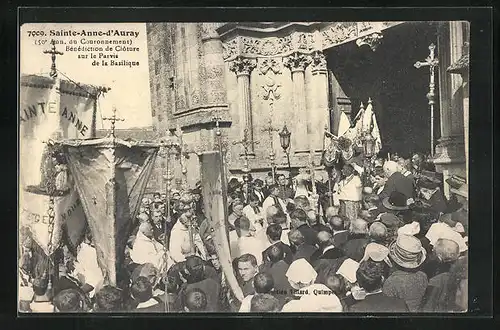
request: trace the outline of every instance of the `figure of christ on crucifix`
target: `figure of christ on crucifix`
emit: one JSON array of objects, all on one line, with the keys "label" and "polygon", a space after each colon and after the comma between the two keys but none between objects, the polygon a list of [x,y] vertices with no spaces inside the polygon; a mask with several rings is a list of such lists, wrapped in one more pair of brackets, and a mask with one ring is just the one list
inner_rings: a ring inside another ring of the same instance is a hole
[{"label": "figure of christ on crucifix", "polygon": [[273,140],[273,132],[278,132],[279,130],[278,129],[273,127],[272,124],[272,120],[271,117],[268,121],[268,126],[264,127],[261,131],[269,134],[270,146],[270,152],[269,156],[272,173],[273,181],[276,182],[275,156]]},{"label": "figure of christ on crucifix", "polygon": [[244,135],[242,140],[233,142],[233,146],[234,145],[242,144],[244,151],[244,166],[242,170],[244,174],[243,178],[246,183],[246,199],[250,198],[249,197],[249,179],[248,174],[252,171],[250,170],[248,161],[249,159],[249,150],[252,145],[259,144],[259,142],[257,141],[251,141],[248,137],[248,130],[246,127],[244,130]]},{"label": "figure of christ on crucifix", "polygon": [[435,100],[434,102],[435,94],[435,68],[438,66],[439,62],[435,55],[435,46],[436,45],[432,44],[428,47],[430,52],[428,57],[423,62],[417,61],[414,65],[416,69],[423,67],[429,67],[430,77],[429,87],[429,91],[427,95],[428,101],[430,108],[431,115],[430,122],[430,138],[431,148],[430,153],[431,157],[434,156],[434,108]]},{"label": "figure of christ on crucifix", "polygon": [[55,78],[57,77],[56,60],[56,55],[63,55],[63,52],[57,51],[55,45],[55,40],[52,39],[51,41],[51,45],[52,45],[51,49],[43,51],[44,54],[50,54],[51,56],[52,64],[51,66],[50,77]]}]

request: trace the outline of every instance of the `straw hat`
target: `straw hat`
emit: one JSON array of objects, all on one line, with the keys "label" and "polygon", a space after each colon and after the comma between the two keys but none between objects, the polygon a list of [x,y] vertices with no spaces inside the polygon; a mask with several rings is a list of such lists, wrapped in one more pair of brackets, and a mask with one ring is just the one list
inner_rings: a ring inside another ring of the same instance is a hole
[{"label": "straw hat", "polygon": [[413,236],[405,235],[398,235],[397,239],[389,245],[389,255],[392,260],[401,267],[409,269],[413,269],[419,267],[425,261],[426,257],[426,250],[422,246],[421,242]]}]

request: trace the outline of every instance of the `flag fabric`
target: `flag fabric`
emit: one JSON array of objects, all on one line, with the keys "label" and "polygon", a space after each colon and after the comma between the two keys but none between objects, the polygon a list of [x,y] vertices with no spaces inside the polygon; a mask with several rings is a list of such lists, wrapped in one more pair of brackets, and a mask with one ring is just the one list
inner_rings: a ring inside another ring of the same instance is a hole
[{"label": "flag fabric", "polygon": [[106,283],[116,285],[117,275],[123,265],[125,247],[131,231],[136,223],[136,218],[146,185],[152,171],[159,147],[157,143],[128,141],[116,139],[113,143],[113,139],[108,137],[103,139],[83,140],[68,140],[60,142],[67,158],[69,168],[74,178],[97,252],[98,263],[105,277]]},{"label": "flag fabric", "polygon": [[341,110],[339,121],[338,131],[337,135],[339,136],[343,136],[349,129],[351,125],[350,121],[346,114],[342,111]]},{"label": "flag fabric", "polygon": [[225,203],[222,183],[221,170],[221,158],[219,153],[215,152],[211,153],[205,153],[200,156],[201,164],[202,193],[206,215],[210,223],[212,233],[212,237],[220,263],[226,279],[235,297],[241,301],[243,300],[243,293],[238,283],[233,271],[231,253],[230,254],[229,236],[225,221],[227,214],[227,209]]},{"label": "flag fabric", "polygon": [[49,186],[64,192],[54,199],[54,229],[52,241],[52,253],[60,242],[62,235],[61,230],[67,230],[68,244],[76,246],[84,232],[86,224],[85,216],[71,176],[68,172],[65,164],[61,164],[53,159],[53,148],[47,145],[48,140],[72,137],[89,138],[89,129],[92,124],[93,100],[90,96],[94,87],[89,85],[80,85],[56,78],[34,75],[22,75],[20,81],[20,106],[19,111],[20,137],[19,182],[20,226],[30,229],[31,235],[44,251],[48,254],[48,226]]},{"label": "flag fabric", "polygon": [[[65,197],[55,198],[53,202],[54,214],[52,234],[49,234],[49,213],[50,197],[46,192],[50,181],[55,179],[56,174],[54,169],[49,147],[46,143],[49,139],[56,138],[60,135],[58,112],[60,108],[60,80],[56,78],[43,81],[37,81],[33,78],[28,80],[24,79],[21,83],[20,96],[20,166],[19,180],[21,186],[19,192],[20,210],[20,228],[29,228],[32,238],[48,256],[52,254],[60,242],[61,236],[61,215],[66,205]],[[49,251],[49,239],[51,247]]]}]

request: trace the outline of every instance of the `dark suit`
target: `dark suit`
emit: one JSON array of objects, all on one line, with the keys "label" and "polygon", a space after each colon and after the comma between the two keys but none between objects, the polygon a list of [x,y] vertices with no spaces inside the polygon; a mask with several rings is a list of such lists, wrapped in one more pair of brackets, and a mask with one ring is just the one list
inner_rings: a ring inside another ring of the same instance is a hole
[{"label": "dark suit", "polygon": [[155,304],[151,306],[139,308],[137,307],[131,311],[141,313],[164,313],[165,311],[165,305],[163,301],[158,297],[153,297],[153,299],[157,301],[157,304]]},{"label": "dark suit", "polygon": [[291,264],[293,256],[293,254],[290,247],[282,242],[278,241],[272,245],[262,252],[262,260],[265,261],[269,260],[269,256],[272,246],[276,245],[281,247],[284,253],[284,260],[287,264]]},{"label": "dark suit", "polygon": [[306,224],[304,224],[297,227],[297,231],[298,229],[304,237],[306,245],[307,244],[312,245],[314,246],[317,242],[317,232]]},{"label": "dark suit", "polygon": [[399,172],[395,172],[388,178],[381,193],[379,195],[380,201],[390,196],[392,192],[397,191],[403,194],[409,198],[414,198],[414,182],[410,179]]},{"label": "dark suit", "polygon": [[388,313],[395,312],[409,312],[408,307],[403,299],[393,297],[389,297],[382,293],[376,293],[378,294],[367,295],[365,299],[355,303],[349,308],[349,312],[358,312],[362,313],[377,312],[384,312]]},{"label": "dark suit", "polygon": [[318,233],[322,231],[326,231],[327,232],[332,233],[332,230],[328,227],[320,223],[316,223],[315,225],[309,226]]},{"label": "dark suit", "polygon": [[296,251],[293,256],[292,261],[292,262],[299,259],[303,258],[307,260],[305,261],[311,262],[311,257],[313,254],[317,249],[313,246],[306,243],[305,243],[297,247]]},{"label": "dark suit", "polygon": [[351,235],[349,239],[341,248],[346,256],[358,262],[363,258],[366,246],[370,242],[366,235]]},{"label": "dark suit", "polygon": [[332,247],[334,248],[329,248],[327,251],[323,252],[323,249],[319,250],[316,250],[314,254],[311,257],[311,263],[313,263],[321,259],[337,259],[343,256],[344,255],[342,250],[336,247]]},{"label": "dark suit", "polygon": [[219,311],[219,298],[221,287],[219,283],[211,278],[207,278],[203,280],[195,283],[187,284],[183,285],[179,294],[182,298],[184,292],[186,292],[192,289],[199,289],[203,291],[206,295],[207,301],[207,305],[204,311],[215,312]]},{"label": "dark suit", "polygon": [[289,267],[289,264],[282,260],[281,260],[273,264],[265,264],[262,266],[260,271],[268,274],[272,276],[274,283],[274,289],[281,292],[285,291],[287,292],[292,288],[286,276],[286,273]]},{"label": "dark suit", "polygon": [[344,231],[333,233],[333,242],[334,246],[339,247],[343,245],[348,240],[349,236],[349,232],[348,230],[344,230]]}]

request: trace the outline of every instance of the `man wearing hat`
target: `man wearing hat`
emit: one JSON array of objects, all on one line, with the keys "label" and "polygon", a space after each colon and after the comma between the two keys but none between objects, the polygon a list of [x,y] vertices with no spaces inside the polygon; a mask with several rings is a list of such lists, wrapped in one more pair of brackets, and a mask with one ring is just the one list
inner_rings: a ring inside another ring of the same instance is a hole
[{"label": "man wearing hat", "polygon": [[379,199],[382,201],[396,191],[404,195],[408,198],[414,198],[414,185],[413,180],[405,176],[399,172],[399,166],[396,162],[392,161],[386,161],[383,168],[387,181],[386,180],[383,190],[379,194]]},{"label": "man wearing hat", "polygon": [[426,251],[419,240],[415,236],[404,235],[398,235],[396,240],[389,245],[389,257],[395,267],[395,271],[388,277],[383,286],[383,292],[388,296],[404,299],[410,311],[414,313],[418,311],[428,284],[428,280],[426,274],[418,269],[426,259]]}]

